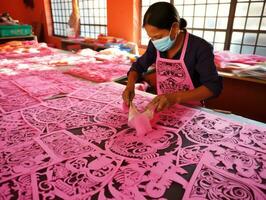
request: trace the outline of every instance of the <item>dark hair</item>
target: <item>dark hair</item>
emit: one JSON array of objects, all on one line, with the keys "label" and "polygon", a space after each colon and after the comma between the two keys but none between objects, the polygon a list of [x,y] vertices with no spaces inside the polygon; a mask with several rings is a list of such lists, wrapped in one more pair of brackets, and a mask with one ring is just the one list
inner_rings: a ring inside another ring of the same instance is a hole
[{"label": "dark hair", "polygon": [[151,5],[146,12],[144,16],[143,23],[143,27],[147,24],[154,26],[160,29],[166,29],[170,30],[174,22],[178,22],[180,27],[180,29],[185,29],[187,25],[187,23],[185,19],[179,17],[179,14],[175,7],[171,3],[163,2],[158,2]]}]

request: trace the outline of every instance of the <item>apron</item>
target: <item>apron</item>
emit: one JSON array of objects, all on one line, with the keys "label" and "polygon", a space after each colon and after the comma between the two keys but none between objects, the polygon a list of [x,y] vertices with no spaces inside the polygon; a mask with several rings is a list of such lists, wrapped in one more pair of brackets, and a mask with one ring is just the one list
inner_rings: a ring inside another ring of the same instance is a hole
[{"label": "apron", "polygon": [[[171,93],[179,91],[184,91],[193,90],[194,86],[191,79],[184,61],[185,54],[186,52],[189,35],[188,31],[185,36],[184,44],[183,46],[181,55],[179,60],[163,58],[160,57],[160,53],[157,49],[156,69],[157,89],[157,95]],[[200,105],[202,104],[198,101],[194,101],[192,102],[188,102],[189,104],[194,105]]]}]

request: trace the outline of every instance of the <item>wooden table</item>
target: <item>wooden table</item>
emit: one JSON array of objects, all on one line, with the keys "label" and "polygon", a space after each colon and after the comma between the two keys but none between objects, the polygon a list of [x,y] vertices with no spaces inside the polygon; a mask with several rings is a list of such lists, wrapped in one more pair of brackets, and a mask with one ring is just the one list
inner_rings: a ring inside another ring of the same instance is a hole
[{"label": "wooden table", "polygon": [[239,77],[231,73],[219,72],[219,75],[223,77],[223,90],[219,97],[217,98],[206,101],[206,107],[213,109],[219,109],[231,111],[232,113],[256,120],[266,123],[266,81],[261,80],[252,78]]}]

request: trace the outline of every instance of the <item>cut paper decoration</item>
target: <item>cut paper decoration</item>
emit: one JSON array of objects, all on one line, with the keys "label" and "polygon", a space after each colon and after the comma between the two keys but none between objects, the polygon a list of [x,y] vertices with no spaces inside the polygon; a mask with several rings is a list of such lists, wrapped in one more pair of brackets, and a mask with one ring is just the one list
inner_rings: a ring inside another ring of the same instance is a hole
[{"label": "cut paper decoration", "polygon": [[0,98],[0,105],[5,112],[9,112],[18,110],[31,106],[35,105],[41,102],[39,102],[39,101],[25,93],[26,92],[22,92],[19,94],[20,93],[14,94],[12,95],[7,98]]},{"label": "cut paper decoration", "polygon": [[100,112],[94,116],[94,121],[99,123],[109,125],[117,128],[121,128],[123,125],[127,125],[127,122],[128,118],[122,110],[123,109],[115,107],[108,105],[110,106],[106,106],[105,109],[101,110],[101,112]]},{"label": "cut paper decoration", "polygon": [[22,109],[27,107],[30,106],[40,103],[38,100],[29,95],[21,89],[15,85],[10,81],[4,81],[0,79],[0,88],[2,94],[4,94],[0,96],[0,109],[2,108],[3,111],[8,112],[9,112]]},{"label": "cut paper decoration", "polygon": [[158,115],[157,114],[156,124],[157,126],[177,131],[181,129],[184,125],[192,119],[195,114],[200,112],[201,111],[191,108],[180,105],[175,105],[163,111]]},{"label": "cut paper decoration", "polygon": [[31,171],[41,167],[46,166],[50,163],[52,162],[52,160],[48,153],[44,151],[42,147],[37,143],[35,141],[31,141],[33,142],[24,143],[21,145],[3,150],[0,153],[0,159],[1,163],[0,168],[0,182],[2,182],[8,180],[12,178],[26,173],[30,173]]},{"label": "cut paper decoration", "polygon": [[72,98],[70,98],[71,103],[72,105],[69,109],[69,110],[82,114],[92,115],[96,115],[98,113],[103,109],[104,109],[107,104],[107,103],[100,102],[95,100],[84,100]]},{"label": "cut paper decoration", "polygon": [[182,141],[180,136],[177,134],[168,130],[158,129],[159,130],[154,130],[145,135],[139,137],[134,129],[125,129],[112,138],[111,140],[107,142],[106,147],[111,152],[121,156],[124,158],[142,160],[156,158],[162,156],[178,151],[181,146]]},{"label": "cut paper decoration", "polygon": [[136,131],[137,135],[141,136],[153,130],[152,129],[152,128],[150,120],[153,118],[153,112],[149,110],[142,113],[139,112],[134,104],[131,102],[129,110],[128,119],[128,123],[129,127],[134,128]]},{"label": "cut paper decoration", "polygon": [[135,91],[136,92],[135,96],[133,100],[133,102],[136,106],[140,112],[144,112],[145,111],[147,106],[152,100],[152,98],[153,96],[148,95],[143,92]]},{"label": "cut paper decoration", "polygon": [[194,142],[202,144],[208,144],[208,145],[227,140],[227,139],[231,138],[240,133],[240,132],[243,127],[243,125],[228,120],[214,115],[203,112],[200,112],[200,113],[193,116],[193,117],[182,129],[185,133],[187,138],[193,142]]},{"label": "cut paper decoration", "polygon": [[151,199],[175,199],[173,198],[181,199],[183,193],[188,183],[181,175],[187,173],[186,171],[175,164],[176,155],[172,154],[167,155],[154,160],[136,161],[128,161],[123,163],[123,164],[113,178],[105,188],[100,191],[98,195],[98,199],[136,199],[140,200]]},{"label": "cut paper decoration", "polygon": [[186,189],[183,199],[186,200],[190,199],[191,200],[203,200],[224,199],[241,200],[245,199],[246,200],[259,200],[266,199],[266,195],[262,193],[259,189],[253,186],[239,180],[223,174],[218,172],[214,169],[208,166],[204,165],[197,165],[196,171],[194,172],[192,177]]},{"label": "cut paper decoration", "polygon": [[228,140],[228,141],[251,148],[257,151],[266,152],[266,128],[261,127],[257,126],[253,126],[245,125],[244,129],[241,130],[239,136]]},{"label": "cut paper decoration", "polygon": [[11,112],[13,113],[9,113],[1,114],[0,112],[0,151],[1,151],[8,148],[8,147],[12,147],[21,144],[25,142],[31,141],[36,137],[40,135],[40,132],[36,129],[30,126],[26,123],[22,117],[20,112]]},{"label": "cut paper decoration", "polygon": [[66,131],[57,131],[59,132],[54,132],[39,139],[43,142],[42,143],[48,148],[45,148],[47,152],[51,152],[51,154],[56,156],[56,157],[60,159],[61,158],[63,159],[68,158],[95,151],[94,148],[87,143],[83,141],[73,137],[74,136]]},{"label": "cut paper decoration", "polygon": [[224,143],[219,145],[211,146],[205,153],[201,161],[203,163],[213,167],[217,170],[225,174],[228,173],[234,175],[237,179],[242,181],[250,185],[255,185],[264,189],[266,189],[266,184],[265,186],[266,178],[266,154],[262,153],[246,148],[228,143]]},{"label": "cut paper decoration", "polygon": [[93,195],[101,190],[112,178],[117,171],[120,166],[122,161],[108,155],[101,153],[94,152],[89,154],[85,156],[78,157],[61,162],[43,169],[38,170],[34,176],[36,181],[34,189],[37,193],[33,199],[49,199],[53,198],[58,199],[89,199]]},{"label": "cut paper decoration", "polygon": [[124,76],[126,75],[130,67],[131,66],[126,64],[110,63],[85,63],[87,64],[82,64],[73,68],[68,69],[65,73],[86,79],[90,81],[101,83],[102,82],[106,82],[111,81]]},{"label": "cut paper decoration", "polygon": [[64,129],[71,129],[86,126],[89,122],[88,118],[90,117],[87,115],[72,111],[68,110],[65,110],[50,108],[43,105],[39,105],[23,110],[22,113],[23,117],[28,124],[44,133],[45,134]]},{"label": "cut paper decoration", "polygon": [[198,145],[193,145],[185,147],[184,147],[179,150],[178,153],[178,160],[179,166],[184,166],[194,164],[198,164],[202,158],[203,155],[207,147],[208,146]]},{"label": "cut paper decoration", "polygon": [[0,199],[33,199],[33,197],[31,185],[31,177],[28,173],[27,175],[23,175],[9,180],[5,182],[0,183]]},{"label": "cut paper decoration", "polygon": [[87,142],[92,143],[102,149],[105,150],[105,143],[113,137],[117,132],[118,131],[114,128],[110,126],[102,124],[96,123],[91,123],[85,127],[79,128],[77,129],[67,130],[77,137]]}]

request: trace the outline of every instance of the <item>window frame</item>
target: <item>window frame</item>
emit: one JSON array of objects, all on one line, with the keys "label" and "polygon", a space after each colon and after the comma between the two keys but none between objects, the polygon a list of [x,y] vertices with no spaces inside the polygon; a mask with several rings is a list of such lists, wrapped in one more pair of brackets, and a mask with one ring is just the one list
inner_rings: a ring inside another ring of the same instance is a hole
[{"label": "window frame", "polygon": [[[81,23],[81,11],[82,13],[84,9],[79,9],[80,17],[80,36],[82,33],[82,26],[87,26],[100,27],[100,32],[97,34],[107,34],[108,29],[107,20],[107,0],[106,0],[105,13],[105,22],[107,23],[103,24],[99,23],[100,24],[91,24]],[[57,34],[56,31],[57,30],[55,26],[57,24],[62,24],[63,27],[65,25],[67,28],[68,26],[68,19],[67,22],[55,22],[54,19],[53,11],[57,9],[53,9],[53,5],[52,0],[49,1],[50,6],[50,10],[52,26],[52,30],[53,36],[58,37],[65,38],[69,37],[67,35],[67,33],[64,35]],[[62,11],[65,15],[66,13],[66,9],[62,9]],[[106,32],[101,32],[102,28],[101,28],[102,26],[105,31]],[[72,11],[72,1],[71,1],[71,10],[70,15]],[[81,36],[84,37],[89,37],[93,38],[95,37],[87,36]],[[95,18],[93,15],[93,20],[95,23]],[[84,29],[85,31],[83,32],[89,32],[91,31],[86,31],[85,27]],[[61,32],[63,31],[61,29],[57,29]],[[80,1],[82,1],[83,0],[78,0],[78,5]],[[86,16],[85,12],[83,17]],[[59,16],[60,18],[63,16]],[[66,3],[70,3],[70,2],[68,2]],[[98,17],[103,17],[101,16],[100,16]],[[95,34],[97,33],[95,32],[94,32]],[[90,0],[86,0],[88,1]],[[99,9],[98,7],[97,9]]]},{"label": "window frame", "polygon": [[[266,48],[266,45],[264,46],[259,45],[258,42],[259,38],[259,34],[266,34],[266,30],[261,30],[260,28],[262,25],[262,19],[265,18],[266,2],[258,0],[259,1],[243,0],[239,1],[242,2],[247,2],[248,4],[248,8],[247,13],[242,17],[245,18],[245,25],[243,29],[234,29],[234,21],[236,16],[235,15],[237,7],[238,0],[231,0],[231,1],[227,3],[230,5],[229,9],[228,20],[226,29],[217,29],[217,27],[211,28],[195,28],[192,26],[187,28],[190,30],[208,31],[212,31],[215,33],[221,31],[225,31],[224,47],[223,50],[230,50],[231,45],[235,43],[232,43],[232,38],[233,32],[239,32],[243,33],[243,36],[241,40],[241,43],[236,45],[240,45],[240,48],[239,53],[242,53],[242,50],[243,46],[250,46],[254,47],[252,54],[256,54],[256,50],[258,46],[259,47]],[[260,17],[259,28],[258,30],[254,30],[248,29],[246,28],[247,20],[250,17],[248,13],[249,13],[249,9],[251,4],[256,2],[259,3],[263,2],[263,7],[260,16],[256,16],[256,17]],[[256,40],[254,45],[247,45],[243,43],[244,39],[244,34],[246,33],[256,33]],[[141,26],[139,32],[140,37],[139,40],[139,45],[142,49],[147,47],[147,45],[142,43],[142,39],[143,41],[141,30],[142,32],[142,0],[141,0],[140,4],[139,13],[139,17],[141,24]],[[170,3],[174,5],[176,0],[170,0]],[[195,5],[198,5],[195,0],[193,4],[193,5],[195,9]],[[217,24],[217,21],[218,15],[215,16]],[[195,18],[195,14],[193,12],[193,19]],[[215,4],[220,4],[220,0]],[[206,4],[207,6],[207,0],[205,4],[204,2],[204,6]],[[206,20],[206,12],[205,14],[205,22]],[[215,42],[216,41],[213,41],[213,46]],[[184,7],[184,1],[182,4],[183,4]],[[217,11],[218,13],[218,8]]]}]

